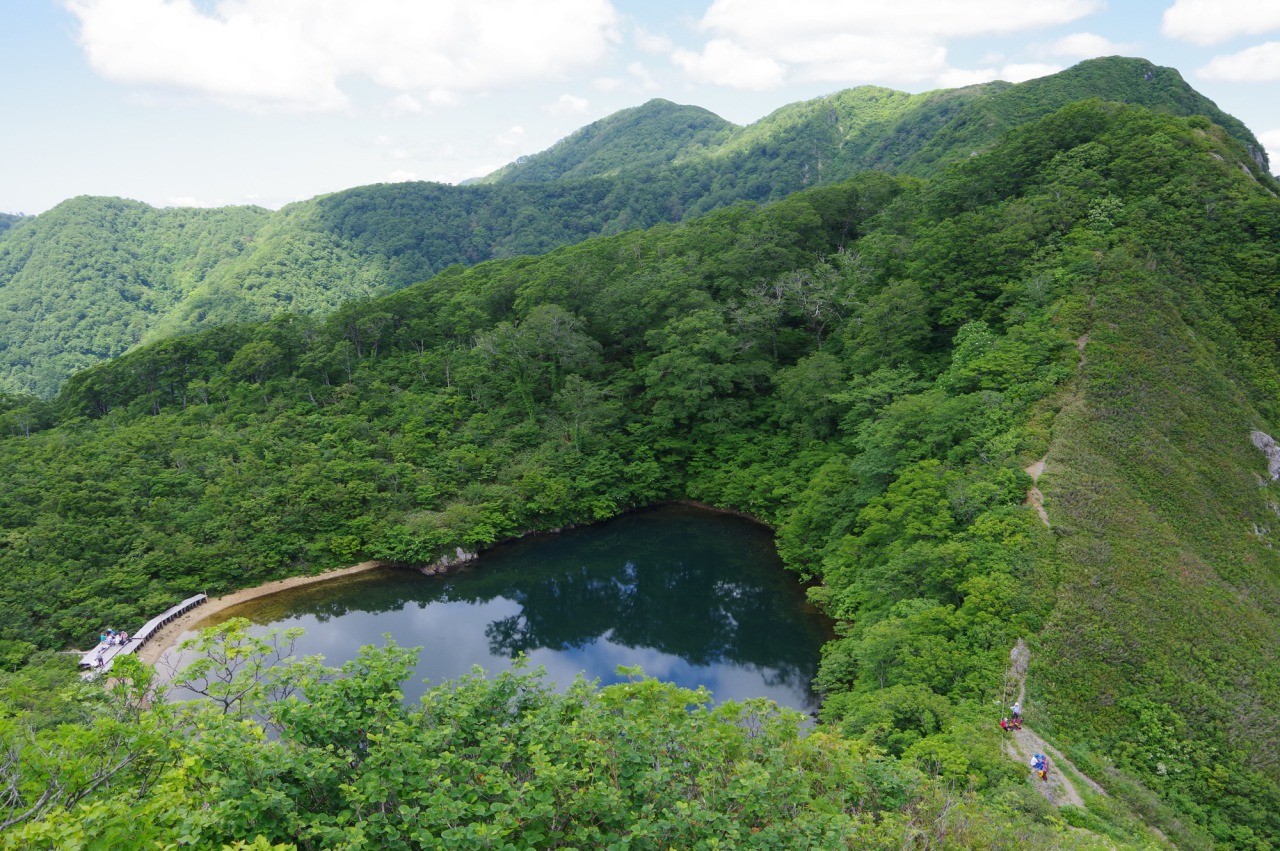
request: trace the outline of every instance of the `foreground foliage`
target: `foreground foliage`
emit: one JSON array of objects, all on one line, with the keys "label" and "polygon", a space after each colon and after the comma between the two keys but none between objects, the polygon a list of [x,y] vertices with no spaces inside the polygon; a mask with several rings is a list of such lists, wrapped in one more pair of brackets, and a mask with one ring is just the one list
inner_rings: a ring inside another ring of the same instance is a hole
[{"label": "foreground foliage", "polygon": [[[41,784],[72,783],[90,742],[115,756],[146,755],[116,772],[91,800],[8,832],[5,847],[63,849],[176,844],[208,847],[238,839],[298,848],[713,848],[717,847],[822,848],[900,847],[905,844],[986,846],[1062,842],[1064,847],[1090,847],[1057,827],[1037,822],[1044,809],[1017,790],[1019,772],[1007,770],[1002,801],[980,808],[973,794],[950,788],[860,742],[818,732],[803,734],[803,716],[762,701],[710,707],[710,696],[641,677],[602,689],[581,680],[556,693],[535,673],[518,670],[489,679],[477,674],[430,689],[418,706],[405,706],[399,690],[417,651],[367,647],[339,672],[309,660],[262,670],[246,660],[274,658],[274,640],[248,638],[244,621],[229,621],[193,643],[222,663],[212,678],[236,689],[240,699],[137,709],[138,696],[150,688],[147,669],[127,664],[108,701],[94,711],[90,728],[48,728],[37,744],[67,761],[39,772],[26,765],[22,793],[34,794]],[[294,696],[279,699],[286,680]]]}]

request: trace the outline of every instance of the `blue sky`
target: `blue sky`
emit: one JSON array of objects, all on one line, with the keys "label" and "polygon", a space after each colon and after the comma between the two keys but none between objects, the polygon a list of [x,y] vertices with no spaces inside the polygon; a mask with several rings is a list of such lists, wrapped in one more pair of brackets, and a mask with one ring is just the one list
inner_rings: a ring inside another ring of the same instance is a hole
[{"label": "blue sky", "polygon": [[1280,2],[1276,0],[880,0],[703,0],[697,3],[668,0],[6,0],[0,7],[0,109],[7,120],[0,142],[0,211],[39,213],[69,197],[85,194],[124,196],[159,206],[285,203],[361,184],[413,179],[458,182],[542,149],[590,121],[655,97],[703,106],[738,124],[751,123],[784,104],[871,82],[917,92],[991,79],[1028,80],[1097,55],[1136,55],[1180,70],[1191,84],[1257,133],[1280,168]]}]

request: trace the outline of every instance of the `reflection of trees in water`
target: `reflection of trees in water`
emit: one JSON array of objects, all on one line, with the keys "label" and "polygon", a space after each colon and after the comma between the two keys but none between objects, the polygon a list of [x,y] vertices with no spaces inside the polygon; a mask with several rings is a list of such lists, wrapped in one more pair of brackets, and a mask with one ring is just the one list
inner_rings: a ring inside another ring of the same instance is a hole
[{"label": "reflection of trees in water", "polygon": [[705,667],[727,663],[755,670],[767,686],[805,693],[816,670],[818,651],[824,637],[814,618],[796,619],[796,588],[780,600],[777,588],[745,581],[732,582],[706,562],[672,559],[657,563],[639,564],[633,561],[596,562],[537,579],[518,575],[502,596],[519,603],[521,612],[489,622],[485,632],[491,654],[506,657],[543,648],[554,650],[580,649],[607,635],[611,643],[635,649],[651,649],[683,659],[691,665]]},{"label": "reflection of trees in water", "polygon": [[441,577],[402,576],[363,583],[357,595],[326,595],[319,588],[300,606],[290,606],[294,614],[304,610],[322,621],[354,611],[386,612],[434,602],[484,604],[501,597],[518,603],[521,612],[490,622],[484,630],[492,653],[505,657],[542,648],[554,650],[581,649],[607,634],[614,644],[670,654],[697,666],[730,663],[759,669],[769,685],[804,686],[814,674],[825,627],[805,605],[795,581],[780,571],[767,532],[738,520],[676,509],[633,515],[603,526],[500,548],[471,568]]}]

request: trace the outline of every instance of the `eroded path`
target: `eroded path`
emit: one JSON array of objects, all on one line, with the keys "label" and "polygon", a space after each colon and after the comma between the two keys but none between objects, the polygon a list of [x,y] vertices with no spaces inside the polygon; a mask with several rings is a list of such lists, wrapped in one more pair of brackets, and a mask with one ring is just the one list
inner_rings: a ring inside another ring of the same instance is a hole
[{"label": "eroded path", "polygon": [[1024,469],[1034,482],[1028,490],[1025,502],[1035,510],[1045,526],[1050,528],[1050,522],[1043,504],[1043,495],[1037,485],[1039,477],[1044,471],[1047,458],[1043,457]]},{"label": "eroded path", "polygon": [[[1038,480],[1045,470],[1047,457],[1046,455],[1023,469],[1032,478],[1032,485],[1027,492],[1025,503],[1034,509],[1042,522],[1047,528],[1051,528],[1051,524],[1043,503],[1043,494],[1038,486]],[[1075,341],[1078,354],[1078,360],[1077,371],[1083,372],[1085,361],[1085,351],[1090,335],[1086,332]]]},{"label": "eroded path", "polygon": [[[1071,777],[1077,777],[1097,793],[1106,796],[1105,790],[1081,771],[1055,748],[1047,743],[1025,724],[1021,730],[1013,731],[1005,741],[1004,745],[1006,753],[1025,767],[1030,777],[1030,760],[1035,753],[1042,753],[1048,757],[1048,778],[1044,782],[1033,776],[1031,781],[1045,798],[1057,806],[1072,806],[1083,807],[1083,800]],[[1023,639],[1019,639],[1011,651],[1007,694],[1016,695],[1015,700],[1020,703],[1024,702],[1029,650]]]}]

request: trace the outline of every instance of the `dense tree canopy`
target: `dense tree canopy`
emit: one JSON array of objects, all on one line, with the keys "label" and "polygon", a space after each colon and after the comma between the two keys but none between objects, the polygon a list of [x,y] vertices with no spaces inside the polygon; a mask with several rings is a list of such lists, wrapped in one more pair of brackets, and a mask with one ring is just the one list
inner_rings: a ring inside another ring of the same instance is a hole
[{"label": "dense tree canopy", "polygon": [[1266,179],[1266,154],[1248,129],[1189,87],[1175,70],[1112,56],[1082,63],[1061,73],[1015,85],[997,83],[912,95],[876,87],[857,88],[785,107],[747,127],[736,128],[702,109],[657,101],[597,121],[544,152],[513,164],[475,185],[397,184],[362,187],[293,204],[275,213],[253,208],[210,210],[156,210],[120,199],[78,198],[31,219],[0,220],[0,391],[52,396],[69,374],[147,342],[228,323],[261,321],[288,312],[323,317],[348,300],[388,292],[423,280],[450,266],[545,252],[592,237],[689,219],[736,203],[777,201],[800,189],[837,183],[867,168],[925,177],[996,143],[1002,133],[1086,97],[1139,104],[1164,113],[1205,116],[1247,147],[1244,165]]}]

